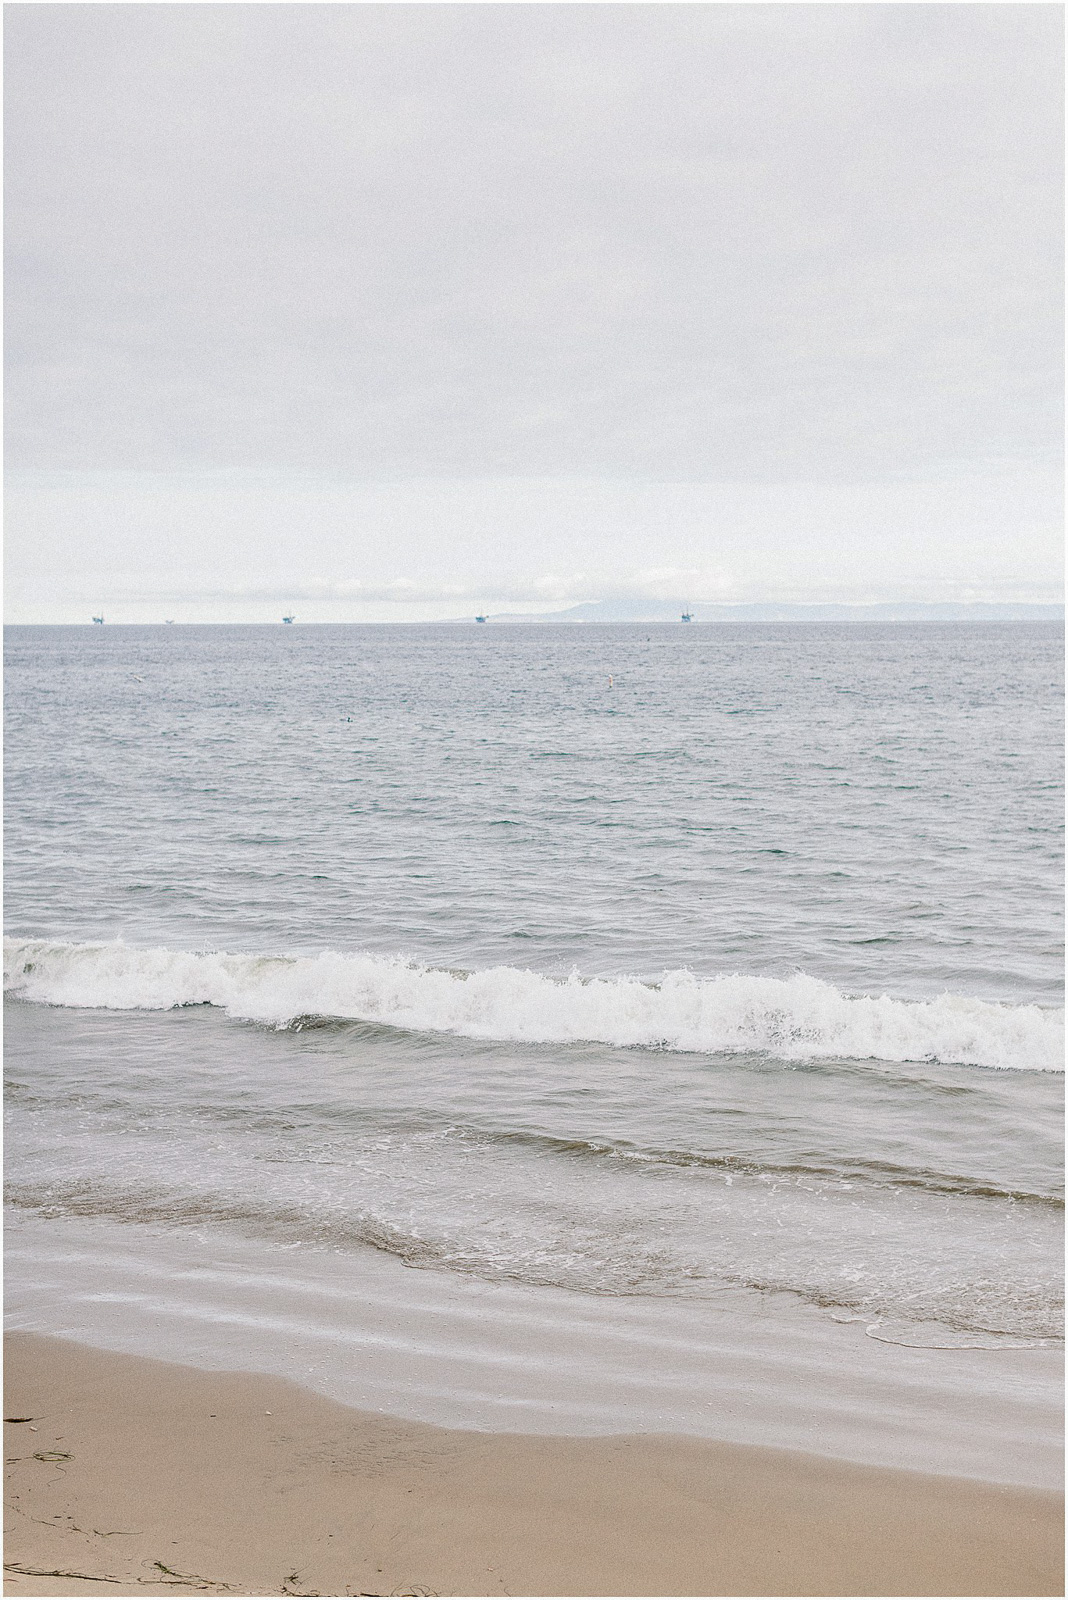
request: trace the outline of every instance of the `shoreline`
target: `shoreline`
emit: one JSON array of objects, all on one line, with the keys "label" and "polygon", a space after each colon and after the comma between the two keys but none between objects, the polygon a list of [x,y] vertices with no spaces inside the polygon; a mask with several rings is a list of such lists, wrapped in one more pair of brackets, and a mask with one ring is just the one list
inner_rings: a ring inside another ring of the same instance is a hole
[{"label": "shoreline", "polygon": [[338,1252],[280,1250],[262,1241],[88,1218],[41,1218],[10,1210],[5,1242],[7,1328],[212,1371],[254,1371],[294,1382],[349,1408],[455,1429],[526,1435],[687,1435],[737,1445],[762,1446],[869,1466],[1059,1491],[1063,1486],[1063,1351],[1058,1348],[952,1348],[885,1327],[869,1338],[864,1319],[840,1320],[784,1296],[731,1291],[708,1298],[609,1297],[407,1266],[393,1255],[365,1247]]},{"label": "shoreline", "polygon": [[109,1352],[38,1334],[6,1335],[5,1417],[36,1418],[5,1426],[8,1475],[6,1594],[142,1593],[556,1595],[1053,1595],[1063,1593],[1060,1493],[855,1464],[789,1450],[661,1434],[580,1437],[454,1430],[347,1407],[287,1380],[250,1373],[209,1371]]}]

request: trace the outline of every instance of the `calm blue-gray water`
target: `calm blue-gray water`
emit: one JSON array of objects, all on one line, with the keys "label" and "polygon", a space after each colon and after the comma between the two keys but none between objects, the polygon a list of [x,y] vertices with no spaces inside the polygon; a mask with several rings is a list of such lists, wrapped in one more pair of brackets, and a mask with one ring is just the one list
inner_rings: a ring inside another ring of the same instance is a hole
[{"label": "calm blue-gray water", "polygon": [[1056,1339],[1061,1328],[1062,629],[1051,624],[817,626],[16,628],[7,630],[7,1196],[15,1215],[61,1231],[66,1224],[193,1238],[202,1251],[264,1247],[329,1262],[370,1245],[416,1268],[601,1296],[708,1298],[732,1287],[945,1345],[1009,1345]]}]

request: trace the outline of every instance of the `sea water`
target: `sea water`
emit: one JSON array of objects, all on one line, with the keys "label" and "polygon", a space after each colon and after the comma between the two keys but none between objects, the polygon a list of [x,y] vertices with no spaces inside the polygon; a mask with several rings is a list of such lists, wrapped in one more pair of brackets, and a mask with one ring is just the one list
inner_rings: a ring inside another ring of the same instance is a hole
[{"label": "sea water", "polygon": [[[1062,1328],[1060,1111],[1062,1095],[1061,627],[1046,624],[17,628],[7,630],[7,1054],[9,1303],[14,1324],[185,1358],[305,1373],[346,1398],[473,1425],[660,1426],[752,1437],[739,1360],[771,1362],[759,1380],[783,1420],[791,1351],[810,1350],[809,1395],[847,1382],[906,1393],[918,1417],[932,1384],[1020,1420]],[[783,1421],[775,1442],[812,1442]]]}]

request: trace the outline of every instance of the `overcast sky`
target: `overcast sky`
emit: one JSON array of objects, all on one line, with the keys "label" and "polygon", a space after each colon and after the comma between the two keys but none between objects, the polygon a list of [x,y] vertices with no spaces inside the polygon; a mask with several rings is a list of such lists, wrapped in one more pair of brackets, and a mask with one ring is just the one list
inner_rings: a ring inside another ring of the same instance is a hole
[{"label": "overcast sky", "polygon": [[1051,5],[382,5],[15,4],[7,7],[9,618],[76,621],[100,607],[117,619],[273,618],[288,604],[303,617],[374,619],[464,614],[477,606],[535,609],[622,592],[713,600],[1059,599],[1062,9]]}]

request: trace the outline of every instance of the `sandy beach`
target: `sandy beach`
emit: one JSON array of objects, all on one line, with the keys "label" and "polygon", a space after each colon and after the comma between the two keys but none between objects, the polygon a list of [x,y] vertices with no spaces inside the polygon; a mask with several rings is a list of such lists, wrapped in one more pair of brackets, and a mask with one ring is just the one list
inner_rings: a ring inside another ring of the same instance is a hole
[{"label": "sandy beach", "polygon": [[284,1381],[250,1374],[208,1372],[100,1351],[66,1341],[19,1334],[6,1341],[5,1436],[7,1471],[7,1594],[142,1593],[552,1595],[1053,1595],[1063,1592],[1060,1495],[974,1481],[879,1470],[796,1453],[669,1437],[565,1438],[446,1430],[349,1409]]}]

